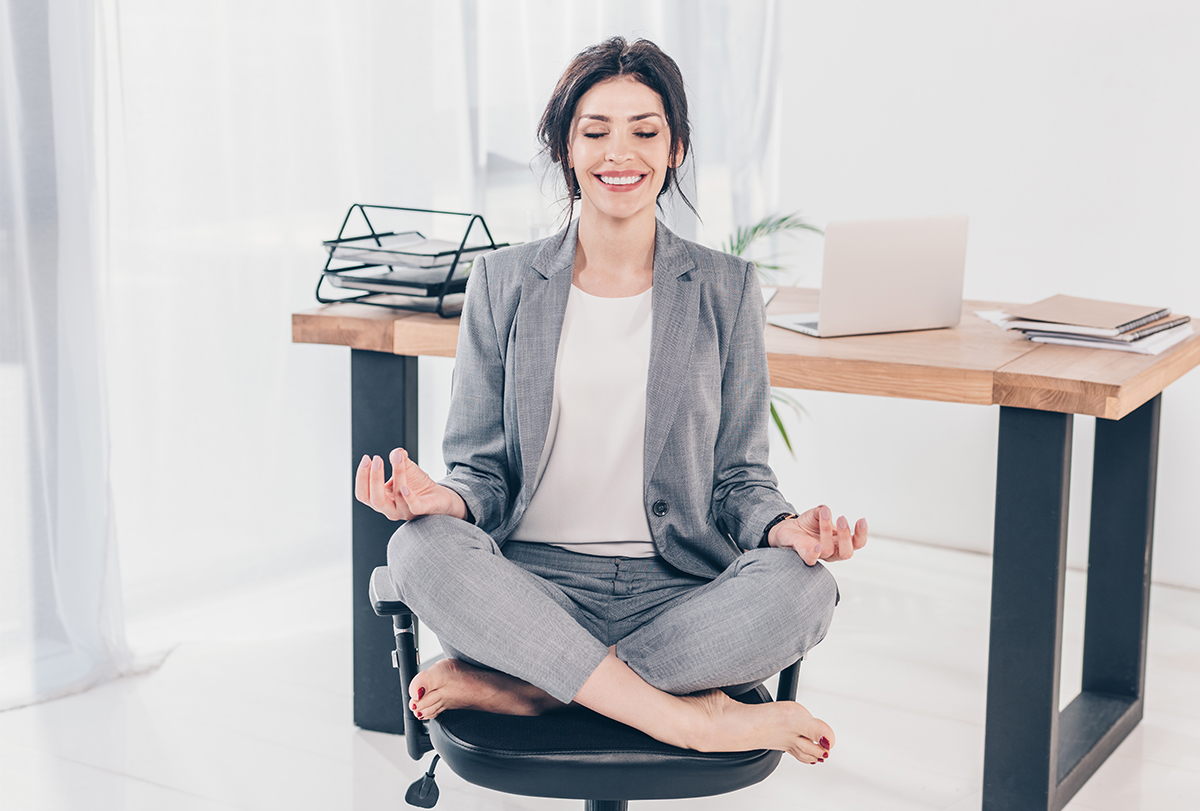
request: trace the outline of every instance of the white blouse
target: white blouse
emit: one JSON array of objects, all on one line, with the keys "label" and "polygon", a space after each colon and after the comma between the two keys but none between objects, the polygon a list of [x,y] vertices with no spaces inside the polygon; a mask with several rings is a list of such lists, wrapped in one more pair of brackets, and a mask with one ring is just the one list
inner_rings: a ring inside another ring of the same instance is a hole
[{"label": "white blouse", "polygon": [[532,499],[511,539],[519,541],[547,543],[576,552],[605,556],[648,557],[655,555],[644,504],[644,446],[647,383],[651,345],[652,289],[631,297],[612,298],[598,297],[572,286],[567,302],[556,361],[551,418]]}]

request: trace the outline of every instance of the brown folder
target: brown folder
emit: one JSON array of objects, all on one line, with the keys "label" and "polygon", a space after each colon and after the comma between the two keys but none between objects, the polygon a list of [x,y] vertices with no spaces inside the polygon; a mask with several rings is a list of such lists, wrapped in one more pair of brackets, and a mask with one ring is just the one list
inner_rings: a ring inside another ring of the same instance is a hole
[{"label": "brown folder", "polygon": [[1010,314],[1018,319],[1039,321],[1123,332],[1154,321],[1170,313],[1169,308],[1162,308],[1102,301],[1063,295],[1056,295],[1035,303],[1011,309]]}]

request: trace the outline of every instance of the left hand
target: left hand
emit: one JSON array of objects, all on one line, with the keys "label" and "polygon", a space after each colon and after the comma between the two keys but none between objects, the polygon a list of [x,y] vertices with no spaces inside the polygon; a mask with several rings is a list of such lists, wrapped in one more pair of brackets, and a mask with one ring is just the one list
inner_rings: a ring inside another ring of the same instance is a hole
[{"label": "left hand", "polygon": [[808,565],[815,565],[819,561],[846,560],[867,543],[867,521],[859,518],[852,533],[846,517],[842,516],[834,523],[831,512],[827,506],[821,505],[807,511],[796,518],[785,520],[774,526],[768,534],[768,544],[773,547],[794,549]]}]

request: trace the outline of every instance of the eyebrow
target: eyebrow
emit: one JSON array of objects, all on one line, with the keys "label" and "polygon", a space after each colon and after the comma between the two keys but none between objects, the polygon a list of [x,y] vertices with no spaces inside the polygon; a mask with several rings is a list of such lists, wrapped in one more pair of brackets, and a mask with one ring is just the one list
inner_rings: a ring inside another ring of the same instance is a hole
[{"label": "eyebrow", "polygon": [[[609,116],[598,114],[582,114],[579,118],[584,119],[594,120],[606,123],[610,123],[612,120]],[[663,118],[660,114],[654,112],[650,112],[628,117],[628,121],[633,122],[655,117]]]}]

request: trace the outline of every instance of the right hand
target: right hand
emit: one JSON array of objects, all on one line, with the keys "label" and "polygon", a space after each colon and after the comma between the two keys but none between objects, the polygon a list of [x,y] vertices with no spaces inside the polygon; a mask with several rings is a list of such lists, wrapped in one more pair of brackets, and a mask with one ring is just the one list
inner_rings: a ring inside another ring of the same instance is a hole
[{"label": "right hand", "polygon": [[357,468],[355,480],[355,498],[392,520],[409,520],[422,515],[446,514],[464,520],[467,513],[465,502],[456,492],[435,482],[409,458],[405,449],[396,448],[389,455],[393,473],[390,479],[384,481],[384,462],[380,456],[371,457],[364,455]]},{"label": "right hand", "polygon": [[768,544],[773,547],[793,548],[810,567],[820,561],[846,560],[866,544],[868,531],[866,519],[858,519],[852,531],[846,518],[842,515],[835,524],[829,507],[822,505],[811,509],[799,516],[776,524],[768,534]]}]

